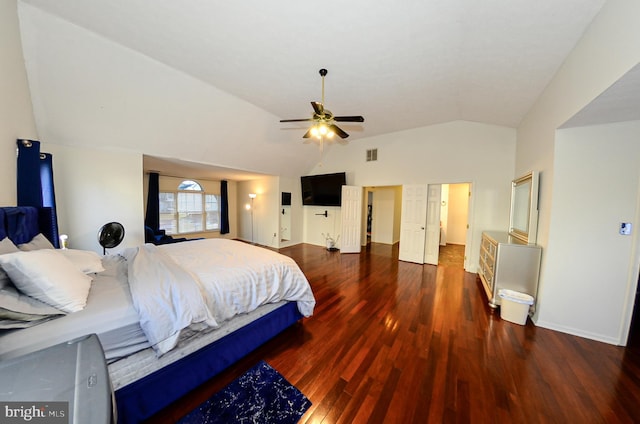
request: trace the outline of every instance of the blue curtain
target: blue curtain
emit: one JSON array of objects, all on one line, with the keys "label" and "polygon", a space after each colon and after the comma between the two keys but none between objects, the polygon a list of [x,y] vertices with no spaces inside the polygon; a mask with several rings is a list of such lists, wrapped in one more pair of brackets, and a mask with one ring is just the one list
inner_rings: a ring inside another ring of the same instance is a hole
[{"label": "blue curtain", "polygon": [[229,218],[228,197],[228,182],[224,179],[221,183],[221,206],[220,215],[221,219],[220,228],[220,234],[226,234],[230,232]]},{"label": "blue curtain", "polygon": [[38,208],[43,206],[42,195],[42,189],[40,163],[40,143],[37,141],[18,139],[17,142],[18,147],[17,168],[17,200],[18,206],[33,206]]},{"label": "blue curtain", "polygon": [[148,193],[147,200],[147,205],[145,217],[145,225],[153,230],[154,234],[158,232],[160,224],[159,221],[159,174],[152,171],[149,175]]},{"label": "blue curtain", "polygon": [[53,175],[52,154],[40,153],[40,142],[35,140],[17,139],[18,148],[17,167],[17,206],[32,206],[38,208],[41,232],[48,238],[55,247],[59,247],[59,237]]}]

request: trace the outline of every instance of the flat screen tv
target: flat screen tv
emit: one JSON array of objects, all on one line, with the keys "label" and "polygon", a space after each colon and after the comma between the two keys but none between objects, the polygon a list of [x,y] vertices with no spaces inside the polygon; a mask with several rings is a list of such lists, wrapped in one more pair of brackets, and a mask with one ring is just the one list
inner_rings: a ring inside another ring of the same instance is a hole
[{"label": "flat screen tv", "polygon": [[346,184],[346,174],[342,171],[341,173],[325,174],[320,175],[302,176],[301,179],[302,199],[303,205],[326,206],[341,206],[341,200],[342,186]]}]

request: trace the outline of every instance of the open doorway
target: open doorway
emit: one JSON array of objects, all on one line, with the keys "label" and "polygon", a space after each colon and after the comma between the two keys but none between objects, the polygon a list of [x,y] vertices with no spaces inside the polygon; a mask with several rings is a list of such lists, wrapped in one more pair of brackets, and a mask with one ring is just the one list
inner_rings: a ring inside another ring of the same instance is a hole
[{"label": "open doorway", "polygon": [[[441,240],[444,245],[455,244],[460,245],[464,251],[462,268],[468,268],[466,251],[468,247],[469,231],[468,223],[469,219],[471,183],[466,183],[444,184],[408,184],[402,186],[402,211],[400,235],[399,260],[421,264],[439,265],[440,248]],[[442,186],[446,186],[449,193],[443,198]],[[452,193],[451,186],[455,186]],[[445,217],[445,225],[442,224]]]},{"label": "open doorway", "polygon": [[368,186],[364,188],[364,197],[366,205],[363,211],[364,215],[363,224],[365,228],[363,232],[364,236],[363,245],[366,245],[372,242],[392,245],[399,242],[400,234],[400,218],[401,208],[402,186]]},{"label": "open doorway", "polygon": [[440,237],[438,261],[438,265],[462,268],[465,266],[465,256],[467,239],[469,212],[469,201],[470,185],[467,183],[457,183],[455,184],[442,184],[441,195],[440,228]]}]

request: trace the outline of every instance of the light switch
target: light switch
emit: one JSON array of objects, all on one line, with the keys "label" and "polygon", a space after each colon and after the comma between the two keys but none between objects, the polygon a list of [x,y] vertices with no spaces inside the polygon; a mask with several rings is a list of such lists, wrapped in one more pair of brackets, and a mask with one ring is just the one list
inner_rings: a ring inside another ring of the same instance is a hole
[{"label": "light switch", "polygon": [[620,224],[619,234],[622,235],[629,235],[631,234],[632,224],[630,223],[624,223],[624,222]]}]

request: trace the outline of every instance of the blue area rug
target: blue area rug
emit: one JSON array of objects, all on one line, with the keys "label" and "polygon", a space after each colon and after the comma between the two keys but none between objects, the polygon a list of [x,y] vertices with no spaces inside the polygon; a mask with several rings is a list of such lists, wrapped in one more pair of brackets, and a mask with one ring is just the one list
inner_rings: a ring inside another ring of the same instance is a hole
[{"label": "blue area rug", "polygon": [[288,382],[283,376],[265,362],[262,361],[256,365],[179,421],[179,424],[248,423],[268,423],[293,424],[298,422],[307,409],[311,406],[311,402],[295,387]]}]

